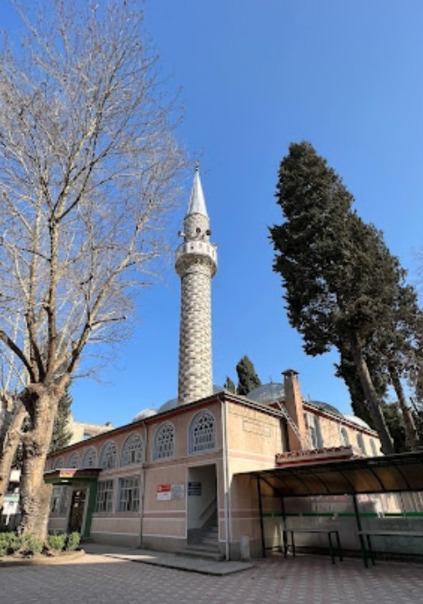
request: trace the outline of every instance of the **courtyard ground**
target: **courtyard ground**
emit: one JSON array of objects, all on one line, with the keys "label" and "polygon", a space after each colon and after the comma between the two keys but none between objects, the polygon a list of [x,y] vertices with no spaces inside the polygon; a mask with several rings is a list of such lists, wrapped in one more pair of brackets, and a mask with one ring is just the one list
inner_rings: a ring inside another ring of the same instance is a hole
[{"label": "courtyard ground", "polygon": [[338,604],[342,602],[364,604],[415,604],[421,600],[423,591],[423,564],[381,561],[374,567],[365,569],[360,559],[347,559],[333,566],[328,557],[308,555],[285,559],[279,556],[256,561],[252,568],[223,575],[212,575],[136,562],[121,556],[119,552],[106,555],[108,549],[97,546],[92,548],[92,552],[63,564],[22,566],[0,566],[0,604],[133,604],[137,602],[144,604],[161,604],[167,602],[221,604],[274,604],[278,603],[315,604]]}]

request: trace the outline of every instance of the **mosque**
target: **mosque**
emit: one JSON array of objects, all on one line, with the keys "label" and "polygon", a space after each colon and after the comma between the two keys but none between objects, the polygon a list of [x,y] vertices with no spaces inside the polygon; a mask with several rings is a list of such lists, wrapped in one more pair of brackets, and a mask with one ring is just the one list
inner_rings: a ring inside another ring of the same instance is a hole
[{"label": "mosque", "polygon": [[[180,245],[176,251],[176,270],[181,279],[181,302],[178,389],[178,396],[158,409],[141,411],[132,422],[73,444],[48,457],[44,480],[53,485],[49,531],[80,531],[84,538],[99,542],[168,551],[206,554],[222,559],[240,559],[247,543],[252,556],[263,554],[265,530],[267,547],[277,546],[280,539],[277,519],[280,503],[274,498],[263,499],[257,473],[299,466],[380,456],[380,443],[376,432],[357,417],[343,414],[327,403],[303,399],[297,373],[291,369],[285,370],[283,383],[272,383],[258,387],[246,396],[241,396],[213,387],[211,340],[211,283],[217,269],[217,248],[210,240],[210,224],[198,168],[196,169]],[[267,514],[266,527],[262,518]]]}]

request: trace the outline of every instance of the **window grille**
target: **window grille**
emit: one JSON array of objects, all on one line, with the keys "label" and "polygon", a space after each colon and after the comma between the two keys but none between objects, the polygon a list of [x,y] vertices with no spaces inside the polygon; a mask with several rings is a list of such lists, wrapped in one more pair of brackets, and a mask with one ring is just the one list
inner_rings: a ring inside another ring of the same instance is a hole
[{"label": "window grille", "polygon": [[167,421],[159,427],[156,431],[154,439],[153,455],[153,459],[156,460],[172,457],[174,453],[175,430],[173,425]]},{"label": "window grille", "polygon": [[98,483],[97,497],[96,504],[96,512],[112,512],[113,494],[113,480],[106,480]]},{"label": "window grille", "polygon": [[64,458],[62,457],[58,459],[57,459],[54,464],[54,469],[59,469],[64,468]]},{"label": "window grille", "polygon": [[119,479],[119,491],[118,512],[135,512],[139,511],[140,496],[139,479],[138,475],[133,477],[128,477]]},{"label": "window grille", "polygon": [[98,467],[97,453],[96,449],[94,447],[90,447],[86,452],[84,456],[83,461],[82,467],[87,468]]},{"label": "window grille", "polygon": [[189,431],[189,453],[201,452],[215,448],[215,418],[209,411],[202,411],[194,416],[190,424]]},{"label": "window grille", "polygon": [[69,458],[68,467],[71,468],[78,468],[79,464],[79,454],[76,452],[74,452]]},{"label": "window grille", "polygon": [[116,445],[113,441],[108,441],[104,446],[101,454],[100,461],[100,467],[104,470],[110,469],[116,467],[117,450]]},{"label": "window grille", "polygon": [[143,445],[142,438],[137,434],[131,434],[126,440],[123,447],[121,459],[121,466],[125,466],[133,464],[137,464],[142,462],[143,454]]}]

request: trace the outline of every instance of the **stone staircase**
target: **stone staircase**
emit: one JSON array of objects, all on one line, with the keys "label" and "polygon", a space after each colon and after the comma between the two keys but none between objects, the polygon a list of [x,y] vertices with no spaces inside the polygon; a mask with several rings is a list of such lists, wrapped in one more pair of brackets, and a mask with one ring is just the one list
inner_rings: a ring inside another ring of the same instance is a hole
[{"label": "stone staircase", "polygon": [[225,559],[225,556],[219,551],[218,530],[217,524],[208,528],[199,538],[196,542],[188,545],[187,548],[182,551],[181,554],[190,556],[216,560],[220,561]]}]

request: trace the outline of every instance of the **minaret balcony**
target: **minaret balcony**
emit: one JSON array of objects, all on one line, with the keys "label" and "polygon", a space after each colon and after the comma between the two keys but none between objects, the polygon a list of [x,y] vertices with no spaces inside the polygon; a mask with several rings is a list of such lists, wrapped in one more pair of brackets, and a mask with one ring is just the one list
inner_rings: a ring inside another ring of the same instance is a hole
[{"label": "minaret balcony", "polygon": [[175,256],[177,264],[182,257],[190,258],[188,257],[193,256],[191,257],[199,256],[205,256],[209,258],[217,265],[217,251],[216,246],[208,242],[202,241],[190,241],[182,243],[177,249]]}]

